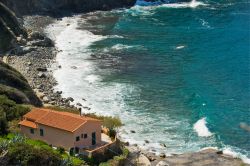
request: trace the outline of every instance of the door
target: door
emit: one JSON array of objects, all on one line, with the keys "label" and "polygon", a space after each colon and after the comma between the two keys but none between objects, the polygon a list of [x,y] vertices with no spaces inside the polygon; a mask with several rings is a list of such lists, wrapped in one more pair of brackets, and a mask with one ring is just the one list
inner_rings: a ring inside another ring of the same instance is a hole
[{"label": "door", "polygon": [[96,133],[94,131],[92,134],[92,145],[95,145],[96,143]]}]

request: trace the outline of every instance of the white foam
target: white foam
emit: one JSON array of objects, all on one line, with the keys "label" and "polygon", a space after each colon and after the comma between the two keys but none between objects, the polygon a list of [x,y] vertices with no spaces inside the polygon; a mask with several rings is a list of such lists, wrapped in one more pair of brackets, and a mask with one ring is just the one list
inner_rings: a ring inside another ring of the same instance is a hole
[{"label": "white foam", "polygon": [[178,46],[174,49],[178,49],[176,50],[181,49],[185,48],[185,46],[183,45],[179,45],[181,46]]},{"label": "white foam", "polygon": [[96,75],[89,75],[84,79],[90,83],[94,83],[94,82],[102,80]]},{"label": "white foam", "polygon": [[198,151],[201,151],[209,149],[218,150],[222,150],[223,152],[223,154],[230,156],[234,158],[238,158],[242,159],[243,162],[247,164],[250,164],[250,160],[247,156],[240,153],[238,153],[232,149],[236,149],[228,146],[225,147],[222,149],[217,148],[219,147],[207,147],[203,148],[200,150]]},{"label": "white foam", "polygon": [[115,35],[109,35],[108,38],[119,38],[120,39],[125,38],[123,36]]},{"label": "white foam", "polygon": [[174,3],[164,4],[161,6],[165,7],[172,8],[195,8],[199,6],[205,6],[207,5],[201,2],[195,1],[197,0],[192,0],[191,2],[179,3]]},{"label": "white foam", "polygon": [[133,46],[130,46],[121,44],[117,44],[113,46],[112,45],[112,49],[117,50],[121,50],[126,49],[133,48]]},{"label": "white foam", "polygon": [[198,136],[203,137],[207,137],[212,136],[212,134],[209,130],[206,125],[207,121],[206,123],[206,118],[201,118],[203,119],[198,120],[194,125],[193,127],[196,132],[197,132]]},{"label": "white foam", "polygon": [[225,147],[223,150],[223,154],[231,156],[235,158],[239,158],[242,159],[243,162],[247,164],[250,164],[250,160],[247,156],[240,153],[235,152],[231,147]]}]

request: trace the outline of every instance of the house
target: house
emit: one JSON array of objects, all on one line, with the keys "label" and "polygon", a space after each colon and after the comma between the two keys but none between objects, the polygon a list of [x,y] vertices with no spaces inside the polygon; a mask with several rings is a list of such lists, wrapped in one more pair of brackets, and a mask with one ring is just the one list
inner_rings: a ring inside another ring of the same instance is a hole
[{"label": "house", "polygon": [[23,120],[19,124],[22,133],[26,136],[32,139],[41,140],[53,146],[58,147],[62,147],[68,150],[74,150],[77,154],[83,150],[81,149],[86,149],[92,147],[96,147],[102,144],[101,137],[101,132],[102,128],[101,125],[101,121],[96,119],[66,112],[62,112],[54,111],[50,109],[46,109],[34,108],[32,111],[23,116]]}]

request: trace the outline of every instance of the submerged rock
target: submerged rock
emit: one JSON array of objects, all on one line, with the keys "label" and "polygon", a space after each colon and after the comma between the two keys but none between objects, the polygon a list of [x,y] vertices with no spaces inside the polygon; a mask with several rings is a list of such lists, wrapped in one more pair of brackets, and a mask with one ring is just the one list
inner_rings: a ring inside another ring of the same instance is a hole
[{"label": "submerged rock", "polygon": [[83,105],[81,103],[77,103],[76,105],[81,107]]},{"label": "submerged rock", "polygon": [[165,158],[166,157],[165,153],[161,153],[159,156],[162,158]]},{"label": "submerged rock", "polygon": [[166,144],[162,143],[161,142],[160,146],[165,147],[167,147]]},{"label": "submerged rock", "polygon": [[68,99],[67,97],[65,101],[68,102],[68,101],[73,102],[75,100],[71,97],[68,97]]}]

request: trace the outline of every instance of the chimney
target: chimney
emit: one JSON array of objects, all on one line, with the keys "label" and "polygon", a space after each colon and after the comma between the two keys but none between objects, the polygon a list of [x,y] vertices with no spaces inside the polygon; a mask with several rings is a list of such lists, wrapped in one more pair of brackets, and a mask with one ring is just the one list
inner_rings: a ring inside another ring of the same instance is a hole
[{"label": "chimney", "polygon": [[82,108],[78,108],[79,114],[81,116],[82,116],[82,112],[81,114]]}]

